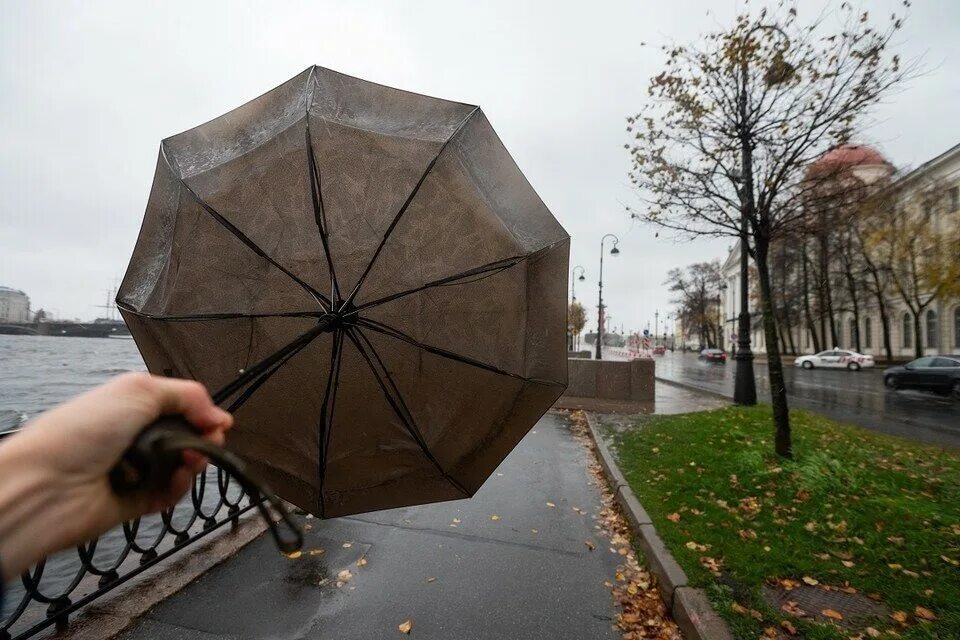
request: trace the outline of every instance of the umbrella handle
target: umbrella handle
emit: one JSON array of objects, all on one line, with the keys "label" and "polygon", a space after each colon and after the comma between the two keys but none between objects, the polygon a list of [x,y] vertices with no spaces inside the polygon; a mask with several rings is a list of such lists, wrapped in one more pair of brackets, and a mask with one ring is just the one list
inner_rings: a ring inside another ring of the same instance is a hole
[{"label": "umbrella handle", "polygon": [[[160,491],[167,487],[173,475],[182,465],[182,451],[193,450],[212,459],[233,476],[248,494],[266,522],[279,549],[286,554],[300,549],[303,544],[303,533],[284,505],[265,484],[254,479],[238,457],[222,448],[202,438],[197,430],[181,416],[164,416],[148,426],[140,433],[109,474],[110,485],[117,495],[124,496],[140,492]],[[276,521],[268,509],[267,503],[292,532],[292,537],[282,537]]]},{"label": "umbrella handle", "polygon": [[168,449],[164,446],[167,439],[174,435],[198,436],[199,432],[181,416],[163,416],[142,430],[109,474],[109,482],[116,495],[124,496],[140,492],[161,491],[167,486],[176,470],[183,464],[181,451]]}]

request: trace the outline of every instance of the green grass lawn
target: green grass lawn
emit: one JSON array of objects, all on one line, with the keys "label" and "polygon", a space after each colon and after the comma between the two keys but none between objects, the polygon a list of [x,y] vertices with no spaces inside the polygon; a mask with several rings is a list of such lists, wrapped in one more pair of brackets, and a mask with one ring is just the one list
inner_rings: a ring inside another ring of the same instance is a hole
[{"label": "green grass lawn", "polygon": [[[787,618],[798,630],[797,637],[816,639],[870,637],[877,630],[885,637],[921,638],[960,639],[960,452],[925,446],[877,434],[797,410],[792,411],[795,460],[782,460],[773,454],[771,410],[767,405],[670,416],[635,416],[628,428],[612,438],[625,476],[693,585],[706,588],[713,602],[739,638],[756,638],[772,626],[788,638],[780,622]],[[766,605],[760,594],[762,585],[804,580],[857,591],[887,605],[904,623],[887,616],[855,630],[793,617]]]}]

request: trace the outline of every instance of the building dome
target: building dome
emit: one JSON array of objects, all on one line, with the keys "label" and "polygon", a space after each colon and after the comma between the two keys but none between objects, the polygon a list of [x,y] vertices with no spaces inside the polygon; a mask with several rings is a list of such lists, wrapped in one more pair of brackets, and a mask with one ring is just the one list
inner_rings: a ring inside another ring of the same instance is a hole
[{"label": "building dome", "polygon": [[810,165],[807,171],[808,178],[825,177],[830,174],[838,174],[849,170],[857,177],[867,182],[872,182],[877,179],[892,172],[892,167],[880,153],[868,145],[847,144],[838,146],[828,151]]},{"label": "building dome", "polygon": [[857,166],[860,165],[885,165],[887,162],[880,153],[871,147],[864,145],[849,144],[836,147],[822,155],[814,164],[814,166],[823,165]]}]

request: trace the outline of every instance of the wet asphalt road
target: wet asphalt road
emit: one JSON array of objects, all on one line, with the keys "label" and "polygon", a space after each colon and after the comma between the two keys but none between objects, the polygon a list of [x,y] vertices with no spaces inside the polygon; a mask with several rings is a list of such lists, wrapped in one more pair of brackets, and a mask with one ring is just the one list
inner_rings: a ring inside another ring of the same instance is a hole
[{"label": "wet asphalt road", "polygon": [[[310,519],[305,550],[323,548],[325,553],[289,559],[279,555],[268,536],[263,536],[177,594],[155,607],[122,637],[129,639],[182,640],[260,638],[322,638],[351,639],[402,638],[397,626],[409,618],[413,623],[412,637],[423,639],[496,639],[619,638],[612,627],[618,610],[605,581],[613,581],[619,556],[610,553],[591,516],[600,510],[600,494],[587,470],[587,452],[573,436],[564,416],[548,413],[509,456],[473,499],[325,521]],[[336,586],[338,572],[347,569],[354,575],[348,583]],[[598,547],[591,553],[584,543],[590,538]],[[361,557],[368,563],[358,568]]]},{"label": "wet asphalt road", "polygon": [[[855,424],[870,429],[927,443],[960,447],[960,402],[930,393],[910,391],[887,391],[882,384],[883,367],[856,372],[824,369],[804,370],[790,365],[784,367],[790,406],[803,408],[834,419]],[[669,353],[656,359],[656,376],[695,386],[732,397],[736,364],[733,360],[724,365],[700,362],[694,353]],[[754,363],[758,393],[762,401],[769,401],[769,382],[766,364]]]}]

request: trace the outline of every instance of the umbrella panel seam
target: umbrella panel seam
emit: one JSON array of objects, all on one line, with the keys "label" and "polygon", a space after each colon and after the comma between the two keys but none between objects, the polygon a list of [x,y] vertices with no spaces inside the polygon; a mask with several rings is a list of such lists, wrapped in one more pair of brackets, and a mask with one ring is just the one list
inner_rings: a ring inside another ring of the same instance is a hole
[{"label": "umbrella panel seam", "polygon": [[176,171],[170,163],[163,145],[161,145],[161,153],[168,167],[178,181],[191,197],[202,209],[216,220],[219,224],[251,250],[287,276],[311,295],[325,311],[331,306],[330,300],[320,292],[316,290],[270,256],[257,244],[198,195],[180,174]]},{"label": "umbrella panel seam", "polygon": [[452,134],[446,139],[436,155],[427,166],[417,183],[387,228],[382,239],[361,276],[346,300],[346,304],[352,303],[373,267],[386,243],[401,220],[426,179],[452,140],[460,133],[475,114],[480,110],[476,107],[460,122]]},{"label": "umbrella panel seam", "polygon": [[374,347],[359,328],[355,331],[366,343],[384,371],[385,376],[397,397],[393,398],[387,388],[386,384],[363,347],[350,329],[345,330],[346,335],[353,343],[369,367],[389,404],[423,454],[427,458],[446,480],[466,497],[470,497],[470,492],[458,481],[447,472],[429,449],[414,421],[413,417],[406,405],[402,395],[397,387],[385,365]]}]

